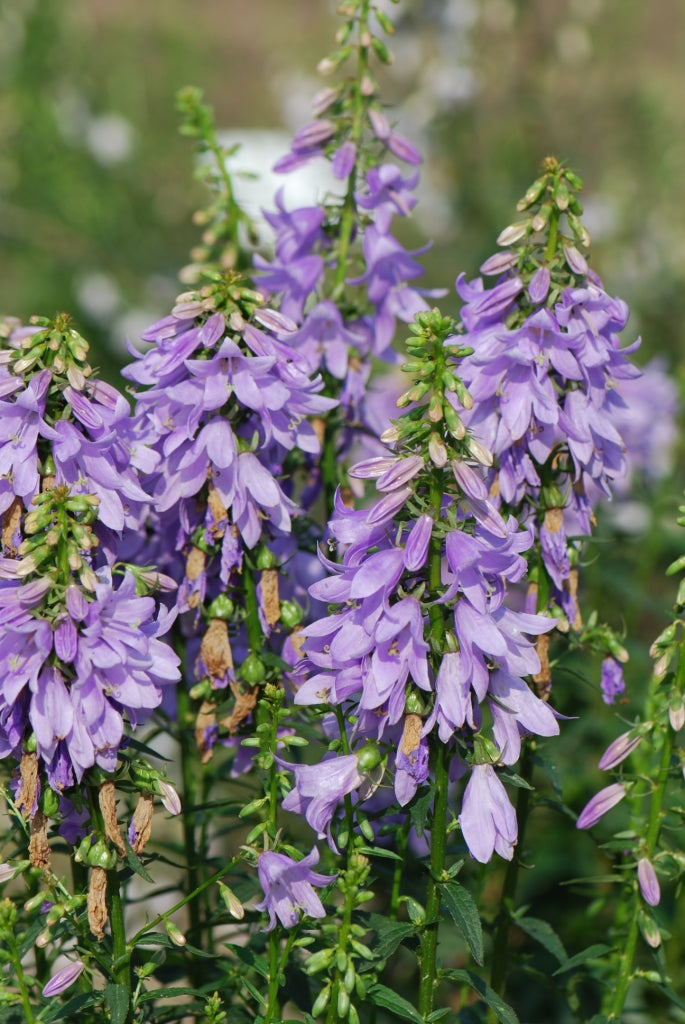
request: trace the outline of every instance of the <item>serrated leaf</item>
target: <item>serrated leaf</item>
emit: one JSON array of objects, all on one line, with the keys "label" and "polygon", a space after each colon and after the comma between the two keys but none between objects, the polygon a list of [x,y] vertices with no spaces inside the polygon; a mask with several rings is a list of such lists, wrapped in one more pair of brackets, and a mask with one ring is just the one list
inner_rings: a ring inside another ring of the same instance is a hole
[{"label": "serrated leaf", "polygon": [[109,1011],[112,1024],[124,1024],[128,1015],[130,998],[128,986],[121,983],[110,983],[105,986],[103,994],[105,1003]]},{"label": "serrated leaf", "polygon": [[267,961],[263,958],[256,955],[250,948],[231,943],[223,944],[234,953],[239,960],[255,970],[261,976],[267,980],[269,976],[269,967]]},{"label": "serrated leaf", "polygon": [[367,990],[367,998],[374,1005],[390,1011],[414,1024],[424,1024],[424,1019],[417,1011],[412,1004],[391,989],[377,982]]},{"label": "serrated leaf", "polygon": [[480,995],[480,996],[494,1012],[500,1024],[520,1024],[519,1019],[514,1010],[481,978],[471,971],[460,969],[439,972],[441,976],[461,983],[465,983]]},{"label": "serrated leaf", "polygon": [[484,960],[483,935],[478,908],[470,894],[465,888],[455,881],[451,881],[441,885],[442,899],[449,913],[467,944],[475,961],[482,967]]},{"label": "serrated leaf", "polygon": [[127,842],[126,847],[126,860],[127,864],[132,871],[149,883],[154,883],[154,880],[147,871],[143,865],[141,860]]},{"label": "serrated leaf", "polygon": [[425,829],[427,815],[433,800],[434,793],[433,786],[414,799],[410,805],[409,810],[410,817],[418,838],[422,836]]},{"label": "serrated leaf", "polygon": [[561,966],[568,962],[568,956],[561,940],[549,923],[543,920],[532,917],[516,918],[514,923],[518,927],[552,954]]},{"label": "serrated leaf", "polygon": [[589,960],[603,956],[606,953],[611,951],[612,947],[602,944],[593,944],[569,959],[560,967],[555,971],[553,976],[556,976],[583,964]]},{"label": "serrated leaf", "polygon": [[373,950],[377,957],[384,960],[392,955],[404,939],[417,934],[417,930],[414,923],[391,921],[379,914],[370,914],[369,919],[369,925],[376,933],[376,939],[373,945]]}]

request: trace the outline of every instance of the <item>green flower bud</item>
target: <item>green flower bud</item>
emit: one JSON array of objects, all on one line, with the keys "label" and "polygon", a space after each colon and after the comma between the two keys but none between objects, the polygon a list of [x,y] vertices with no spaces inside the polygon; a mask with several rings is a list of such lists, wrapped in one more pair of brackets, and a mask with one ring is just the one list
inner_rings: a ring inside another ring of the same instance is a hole
[{"label": "green flower bud", "polygon": [[260,571],[276,568],[277,564],[276,554],[264,545],[259,548],[256,558],[256,568]]},{"label": "green flower bud", "polygon": [[225,621],[229,621],[234,617],[235,609],[235,605],[233,601],[227,594],[224,593],[217,596],[210,604],[208,610],[208,614],[210,618],[217,618]]},{"label": "green flower bud", "polygon": [[59,794],[49,787],[43,785],[39,800],[39,807],[45,816],[49,818],[57,814],[59,809]]},{"label": "green flower bud", "polygon": [[349,994],[342,985],[338,992],[337,1007],[338,1017],[342,1019],[346,1017],[348,1013],[350,1005],[350,1001]]},{"label": "green flower bud", "polygon": [[356,753],[358,767],[361,772],[369,772],[379,764],[381,760],[381,754],[376,745],[369,742],[360,748]]},{"label": "green flower bud", "polygon": [[302,622],[304,617],[304,611],[298,602],[293,600],[287,600],[280,603],[280,613],[281,622],[286,630],[292,630]]},{"label": "green flower bud", "polygon": [[100,867],[106,870],[111,870],[116,865],[116,854],[114,850],[110,848],[104,839],[99,839],[88,851],[84,861],[91,867]]},{"label": "green flower bud", "polygon": [[315,1018],[324,1012],[327,1007],[330,1000],[331,990],[330,983],[327,983],[317,997],[312,1007],[311,1015]]},{"label": "green flower bud", "polygon": [[262,660],[257,654],[251,653],[247,657],[242,664],[239,671],[240,677],[247,683],[252,686],[256,685],[264,681],[266,674],[266,668]]}]

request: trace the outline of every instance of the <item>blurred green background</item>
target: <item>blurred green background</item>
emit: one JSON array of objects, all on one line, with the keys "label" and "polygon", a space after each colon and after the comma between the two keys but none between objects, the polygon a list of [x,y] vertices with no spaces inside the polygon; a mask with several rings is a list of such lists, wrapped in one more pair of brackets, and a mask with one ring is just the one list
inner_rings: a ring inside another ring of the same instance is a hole
[{"label": "blurred green background", "polygon": [[[196,237],[190,214],[202,200],[202,189],[192,181],[192,146],[177,133],[175,91],[188,83],[203,88],[221,126],[248,137],[251,129],[282,129],[287,133],[307,119],[309,99],[318,86],[315,63],[331,47],[336,7],[327,0],[206,0],[192,4],[184,0],[1,0],[0,23],[0,312],[21,317],[68,308],[99,347],[100,362],[108,367],[121,359],[123,339],[166,310],[177,288],[176,275]],[[385,6],[396,15],[395,62],[381,78],[403,131],[424,149],[423,196],[412,223],[416,240],[436,239],[427,261],[430,283],[451,286],[459,269],[473,274],[548,152],[568,160],[585,179],[587,222],[595,242],[594,263],[611,290],[629,299],[635,333],[643,333],[645,356],[661,350],[677,362],[685,307],[685,195],[681,182],[685,156],[685,6],[678,0],[651,5],[633,0],[405,0]]]},{"label": "blurred green background", "polygon": [[[184,84],[198,85],[215,109],[217,124],[245,141],[245,162],[273,160],[287,148],[289,132],[309,119],[309,99],[320,86],[315,63],[331,49],[336,24],[334,4],[319,0],[0,0],[0,314],[20,317],[69,310],[94,348],[93,361],[112,379],[126,358],[124,342],[167,311],[180,287],[177,276],[198,236],[191,213],[205,201],[202,187],[193,180],[193,145],[179,135],[174,95]],[[459,270],[473,277],[503,227],[516,217],[514,208],[547,153],[568,161],[585,180],[585,221],[593,239],[592,265],[633,310],[625,342],[642,333],[641,363],[660,353],[678,380],[682,377],[685,304],[685,4],[678,0],[436,0],[404,0],[387,8],[397,19],[393,65],[380,76],[400,129],[425,152],[421,198],[404,241],[418,245],[433,237],[424,284],[451,289],[443,308],[457,312],[452,285]],[[585,569],[585,600],[619,629],[625,624],[632,658],[624,717],[633,718],[649,668],[648,647],[673,601],[672,582],[662,578],[665,565],[685,547],[672,519],[684,479],[677,465],[658,490],[639,495],[646,517],[640,534],[603,519]],[[560,888],[561,879],[607,868],[590,839],[550,812],[539,818],[530,838],[540,869],[527,876],[525,898],[566,936],[571,953],[580,946],[592,912],[592,928],[603,927],[593,888]],[[578,810],[603,781],[595,766],[604,745],[623,728],[610,709],[602,716],[598,690],[567,674],[555,683],[554,703],[566,714],[579,717],[547,753],[561,764],[578,768],[564,786],[564,797]],[[555,998],[547,1003],[540,987],[529,995],[530,1020],[567,1021]],[[662,912],[668,923],[677,920],[679,902],[669,896]],[[682,928],[668,966],[681,969]],[[599,681],[598,659],[578,666]],[[658,1004],[644,1020],[667,1020]],[[254,129],[283,132],[282,137],[253,136]]]}]

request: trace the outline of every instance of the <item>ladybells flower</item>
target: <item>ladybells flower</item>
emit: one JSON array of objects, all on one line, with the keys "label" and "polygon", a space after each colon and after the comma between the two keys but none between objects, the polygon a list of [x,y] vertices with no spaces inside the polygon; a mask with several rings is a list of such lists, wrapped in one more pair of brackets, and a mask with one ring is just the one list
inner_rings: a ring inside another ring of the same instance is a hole
[{"label": "ladybells flower", "polygon": [[269,912],[269,924],[265,931],[270,931],[275,927],[277,918],[285,928],[291,928],[300,920],[301,914],[318,920],[325,917],[325,910],[314,888],[322,888],[335,881],[336,875],[326,876],[312,870],[312,866],[318,863],[319,851],[315,847],[301,861],[295,861],[287,855],[269,851],[262,853],[258,860],[258,876],[265,898],[255,905],[255,909]]}]

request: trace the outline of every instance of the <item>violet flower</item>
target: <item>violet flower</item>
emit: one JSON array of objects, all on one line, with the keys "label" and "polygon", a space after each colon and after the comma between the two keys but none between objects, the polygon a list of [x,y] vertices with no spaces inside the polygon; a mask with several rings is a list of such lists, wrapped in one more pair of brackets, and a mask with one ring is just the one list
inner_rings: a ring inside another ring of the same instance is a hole
[{"label": "violet flower", "polygon": [[617,697],[625,691],[625,684],[622,665],[615,657],[607,657],[602,660],[601,679],[601,689],[603,702],[608,705],[614,704]]},{"label": "violet flower", "polygon": [[277,758],[280,767],[292,772],[295,776],[295,787],[286,795],[281,805],[284,810],[303,815],[309,824],[317,833],[319,839],[328,838],[329,847],[337,852],[331,834],[331,824],[336,808],[346,795],[353,793],[364,781],[364,776],[360,773],[356,754],[330,757],[315,765],[296,765]]},{"label": "violet flower", "polygon": [[464,794],[459,821],[465,841],[473,857],[482,863],[487,863],[495,852],[505,859],[511,860],[518,835],[515,811],[492,765],[486,764],[475,764]]},{"label": "violet flower", "polygon": [[60,994],[68,988],[78,979],[85,968],[85,963],[80,960],[75,960],[58,970],[42,989],[42,996],[49,998]]},{"label": "violet flower", "polygon": [[653,866],[650,860],[643,856],[638,862],[637,869],[637,876],[641,892],[645,902],[652,906],[656,906],[659,904],[661,895],[659,883]]},{"label": "violet flower", "polygon": [[256,910],[267,911],[269,915],[269,925],[265,930],[270,931],[275,927],[277,917],[284,928],[290,928],[297,924],[302,914],[315,919],[325,918],[325,911],[314,887],[321,888],[335,881],[337,875],[325,876],[310,869],[318,862],[320,856],[315,846],[308,855],[297,862],[286,855],[270,851],[262,853],[258,860],[258,876],[265,898],[254,906]]}]

